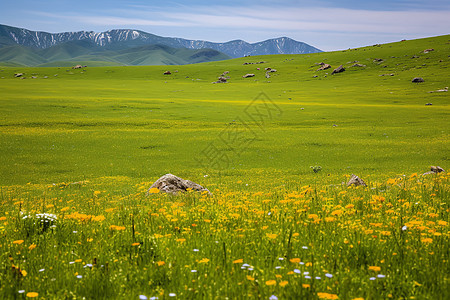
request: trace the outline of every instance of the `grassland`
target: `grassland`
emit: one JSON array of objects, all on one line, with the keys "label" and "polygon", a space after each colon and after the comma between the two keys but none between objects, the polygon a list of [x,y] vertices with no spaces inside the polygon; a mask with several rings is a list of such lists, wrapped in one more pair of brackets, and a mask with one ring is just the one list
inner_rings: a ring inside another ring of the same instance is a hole
[{"label": "grassland", "polygon": [[[448,175],[418,177],[433,164],[448,169],[449,97],[447,92],[433,92],[449,86],[450,48],[449,35],[329,53],[251,57],[211,63],[184,66],[102,67],[80,69],[3,67],[0,72],[0,152],[1,205],[0,210],[0,296],[6,298],[38,295],[44,298],[135,298],[139,296],[168,298],[172,292],[180,298],[312,298],[345,299],[410,298],[445,299],[449,294],[449,218]],[[198,182],[215,192],[212,198],[191,193],[178,198],[162,195],[144,196],[145,190],[158,177],[169,172]],[[37,213],[52,213],[58,216],[55,229],[28,222]],[[347,188],[341,185],[351,173],[359,174],[370,185],[366,188]],[[320,62],[347,67],[345,72],[331,75],[331,70],[317,71]],[[211,84],[225,71],[230,71],[228,83]],[[418,84],[410,82],[413,77],[423,77],[425,82]],[[265,67],[277,69],[265,79]],[[322,172],[314,173],[309,166],[322,166]],[[241,78],[247,73],[255,73],[255,78]],[[26,79],[14,78],[19,71]],[[171,70],[173,75],[162,75],[165,70]],[[365,67],[351,67],[357,61]]]}]

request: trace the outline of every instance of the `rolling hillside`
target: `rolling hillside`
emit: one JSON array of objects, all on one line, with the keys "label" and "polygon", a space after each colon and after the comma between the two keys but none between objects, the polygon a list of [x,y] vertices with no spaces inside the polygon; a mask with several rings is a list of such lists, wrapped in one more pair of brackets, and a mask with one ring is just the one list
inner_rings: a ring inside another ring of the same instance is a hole
[{"label": "rolling hillside", "polygon": [[[310,166],[321,165],[325,174],[374,174],[378,175],[425,171],[433,164],[448,169],[449,125],[448,121],[450,98],[445,88],[450,86],[450,36],[435,37],[333,52],[302,55],[279,55],[251,57],[181,66],[143,66],[86,68],[82,69],[5,67],[0,68],[0,79],[2,120],[0,126],[1,173],[4,182],[27,182],[31,180],[57,180],[61,175],[75,181],[81,176],[94,177],[106,174],[149,177],[171,172],[187,177],[203,174],[238,174],[260,172],[269,178],[281,172],[288,178],[301,178],[311,173]],[[255,125],[249,127],[252,131],[245,133],[237,150],[223,142],[225,132],[233,124],[255,124],[247,113],[249,105],[261,95],[275,105],[267,114],[263,130]],[[209,164],[205,170],[195,158],[210,161],[203,155],[210,144],[229,157],[229,164],[222,170]],[[123,61],[141,63],[144,58],[129,50],[124,50],[117,55]],[[229,71],[227,83],[213,84],[224,71]],[[160,51],[159,45],[156,50],[169,56],[182,50]],[[332,71],[342,64],[345,72],[332,75]],[[265,68],[277,69],[267,79]],[[322,63],[331,64],[329,69],[318,71]],[[414,77],[423,77],[424,83],[412,83]],[[248,72],[256,75],[250,78],[242,78]],[[18,79],[13,76],[19,72],[25,74]],[[162,74],[167,70],[174,71],[168,76]],[[177,53],[182,57],[190,57],[182,53]],[[425,49],[435,49],[425,54]]]},{"label": "rolling hillside", "polygon": [[103,66],[107,65],[111,66],[144,65],[180,65],[229,59],[231,57],[212,49],[201,49],[197,50],[182,48],[175,48],[164,45],[150,45],[118,50],[109,50],[100,46],[89,40],[79,40],[63,43],[46,49],[32,48],[15,45],[0,48],[0,65],[11,64],[27,66],[69,66],[82,63],[91,66]]}]

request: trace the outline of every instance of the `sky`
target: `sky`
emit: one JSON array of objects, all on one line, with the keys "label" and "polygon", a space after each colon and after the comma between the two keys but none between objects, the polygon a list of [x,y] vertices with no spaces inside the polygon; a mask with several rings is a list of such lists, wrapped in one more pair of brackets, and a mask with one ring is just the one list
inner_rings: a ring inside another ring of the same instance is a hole
[{"label": "sky", "polygon": [[52,33],[83,30],[99,32],[114,29],[136,29],[162,36],[219,42],[241,39],[252,43],[284,36],[306,43],[325,51],[339,50],[376,44],[448,34],[450,33],[450,0],[376,0],[371,1],[359,0],[281,0],[277,1],[257,0],[224,0],[220,1],[188,0],[147,1],[143,0],[89,0],[0,0],[0,24]]}]

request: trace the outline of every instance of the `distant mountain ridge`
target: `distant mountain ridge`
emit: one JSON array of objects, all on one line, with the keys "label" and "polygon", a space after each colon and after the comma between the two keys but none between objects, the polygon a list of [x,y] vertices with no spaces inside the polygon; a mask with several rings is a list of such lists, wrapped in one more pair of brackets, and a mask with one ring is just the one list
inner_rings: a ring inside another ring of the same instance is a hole
[{"label": "distant mountain ridge", "polygon": [[235,58],[250,55],[285,54],[301,54],[322,52],[321,50],[302,42],[299,42],[286,37],[271,39],[261,42],[255,43],[250,43],[240,40],[236,40],[223,43],[216,43],[198,40],[189,40],[181,38],[163,37],[137,30],[125,29],[116,29],[98,33],[91,31],[86,31],[55,33],[41,32],[24,29],[0,24],[0,47],[15,45],[20,45],[33,48],[46,49],[64,43],[72,41],[89,40],[99,47],[110,50],[120,50],[153,44],[158,44],[176,48],[201,49],[207,48],[216,50]]},{"label": "distant mountain ridge", "polygon": [[9,66],[16,66],[69,67],[78,64],[85,64],[91,66],[107,66],[146,65],[180,65],[214,61],[230,59],[231,57],[216,50],[210,49],[197,49],[175,48],[164,45],[148,45],[115,50],[107,49],[98,45],[93,41],[84,39],[66,42],[44,49],[15,45],[5,46],[0,48],[0,65]]}]

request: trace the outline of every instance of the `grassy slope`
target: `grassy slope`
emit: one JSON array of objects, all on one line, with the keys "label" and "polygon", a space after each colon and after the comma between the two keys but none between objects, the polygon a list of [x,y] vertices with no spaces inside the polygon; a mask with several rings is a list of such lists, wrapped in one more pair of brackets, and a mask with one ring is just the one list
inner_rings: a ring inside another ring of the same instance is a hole
[{"label": "grassy slope", "polygon": [[[219,170],[209,165],[207,170],[199,166],[195,159],[207,160],[201,152],[212,142],[222,155],[228,155],[231,164],[220,175],[232,178],[246,175],[268,176],[268,180],[280,176],[285,179],[309,178],[311,164],[323,166],[322,177],[330,173],[334,180],[342,180],[342,174],[356,173],[366,177],[370,174],[377,176],[426,171],[431,164],[448,168],[449,93],[427,93],[450,85],[449,36],[431,38],[329,53],[251,57],[225,61],[186,66],[116,67],[87,68],[83,71],[60,68],[4,68],[0,73],[1,81],[0,112],[2,116],[0,131],[0,184],[76,180],[108,175],[121,175],[140,178],[154,178],[168,172],[198,180],[205,173],[216,175]],[[257,139],[247,146],[248,139],[255,136],[247,133],[234,152],[221,142],[220,135],[233,120],[251,122],[244,110],[263,91],[282,111],[281,116],[275,115],[262,128],[251,126]],[[318,62],[326,62],[335,67],[342,64],[348,69],[343,73],[331,76],[331,70],[316,72]],[[210,84],[224,71],[230,71],[231,78],[227,84]],[[34,75],[39,78],[22,80],[12,78],[15,72],[25,72],[27,77]],[[265,66],[279,70],[269,80],[264,77]],[[415,76],[423,77],[426,81],[421,84],[410,83]],[[242,65],[247,62],[266,61],[265,65]],[[162,75],[166,69],[179,71],[169,76]],[[357,60],[366,68],[349,67]],[[256,73],[254,78],[241,78],[245,73]],[[423,49],[434,48],[433,52],[424,55]],[[383,58],[383,63],[373,63],[374,58]],[[395,76],[378,76],[391,73]]]}]

